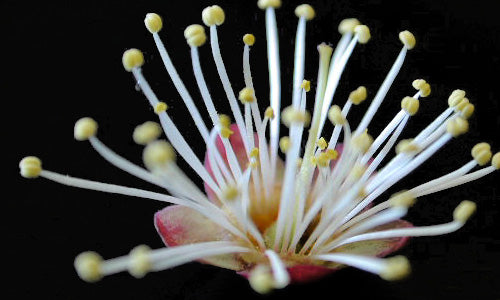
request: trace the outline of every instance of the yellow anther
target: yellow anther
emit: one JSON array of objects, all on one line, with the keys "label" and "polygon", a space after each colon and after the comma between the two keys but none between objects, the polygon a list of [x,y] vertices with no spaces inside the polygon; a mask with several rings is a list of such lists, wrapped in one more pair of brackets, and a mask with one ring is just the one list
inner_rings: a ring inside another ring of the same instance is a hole
[{"label": "yellow anther", "polygon": [[412,82],[412,86],[417,90],[420,90],[427,82],[423,79],[416,79]]},{"label": "yellow anther", "polygon": [[304,17],[307,20],[312,20],[315,16],[315,12],[312,6],[311,6],[307,4],[302,4],[298,6],[297,6],[295,10],[295,15],[300,18],[300,17]]},{"label": "yellow anther", "polygon": [[420,95],[421,97],[425,97],[429,96],[431,92],[431,88],[430,86],[425,80],[421,79],[417,79],[412,82],[412,86],[417,90],[420,91]]},{"label": "yellow anther", "polygon": [[265,116],[266,117],[270,119],[274,119],[275,115],[274,113],[274,109],[271,107],[267,107],[264,114]]},{"label": "yellow anther", "polygon": [[386,259],[386,265],[380,274],[383,279],[391,281],[403,279],[408,276],[411,272],[411,267],[409,262],[407,258],[403,256],[394,256]]},{"label": "yellow anther", "polygon": [[303,126],[308,126],[310,121],[310,116],[309,112],[305,111],[303,112],[298,110],[291,106],[290,106],[286,108],[285,108],[282,113],[282,119],[283,123],[287,126],[291,126],[292,123],[302,123],[305,125]]},{"label": "yellow anther", "polygon": [[91,137],[95,136],[98,126],[96,121],[91,118],[87,117],[79,119],[75,124],[74,129],[74,136],[76,140],[82,141],[87,140]]},{"label": "yellow anther", "polygon": [[192,47],[199,47],[203,45],[206,41],[207,38],[206,35],[204,27],[198,24],[192,24],[187,27],[184,31],[184,36],[186,39],[188,44]]},{"label": "yellow anther", "polygon": [[260,9],[264,10],[268,8],[280,8],[281,6],[281,0],[258,0],[257,5]]},{"label": "yellow anther", "polygon": [[342,125],[346,123],[346,120],[342,113],[342,112],[339,106],[338,105],[334,105],[329,109],[328,113],[328,117],[331,122],[335,125]]},{"label": "yellow anther", "polygon": [[336,160],[338,157],[338,152],[336,150],[332,149],[327,149],[325,152],[328,156],[330,160]]},{"label": "yellow anther", "polygon": [[287,136],[282,136],[284,137],[280,138],[279,143],[280,150],[284,153],[285,153],[289,150],[290,146],[290,138]]},{"label": "yellow anther", "polygon": [[319,167],[325,167],[329,166],[330,159],[327,153],[325,152],[323,152],[319,154],[316,159],[316,162]]},{"label": "yellow anther", "polygon": [[467,119],[471,117],[475,110],[475,106],[471,103],[467,103],[465,106],[460,109],[460,116],[466,119]]},{"label": "yellow anther", "polygon": [[150,143],[144,148],[143,153],[143,160],[146,167],[150,170],[156,169],[158,167],[163,167],[167,164],[175,160],[175,152],[171,145],[167,142],[163,140],[158,140]]},{"label": "yellow anther", "polygon": [[243,41],[246,45],[251,46],[253,46],[255,42],[255,36],[252,34],[245,34],[243,37]]},{"label": "yellow anther", "polygon": [[456,207],[453,213],[453,216],[454,220],[460,222],[465,223],[472,215],[476,211],[477,207],[476,203],[473,202],[468,200],[464,200]]},{"label": "yellow anther", "polygon": [[229,128],[231,124],[231,120],[229,116],[224,114],[219,114],[219,123],[221,127],[225,128]]},{"label": "yellow anther", "polygon": [[151,270],[152,266],[150,258],[151,249],[146,245],[140,245],[131,250],[129,257],[129,273],[133,276],[137,278],[142,278]]},{"label": "yellow anther", "polygon": [[150,33],[155,33],[159,32],[162,28],[162,19],[158,14],[154,13],[148,13],[145,18],[144,21],[146,27]]},{"label": "yellow anther", "polygon": [[460,116],[466,119],[470,118],[470,117],[473,113],[475,109],[475,106],[469,102],[469,99],[464,97],[455,105],[455,109],[460,113]]},{"label": "yellow anther", "polygon": [[220,6],[216,5],[211,6],[207,7],[202,11],[202,19],[203,21],[206,26],[219,25],[223,24],[225,20],[225,14],[223,10]]},{"label": "yellow anther", "polygon": [[456,109],[456,110],[460,111],[465,108],[469,103],[470,105],[470,103],[469,99],[464,97],[465,98],[463,98],[457,103],[455,107]]},{"label": "yellow anther", "polygon": [[137,126],[134,130],[133,135],[133,139],[136,143],[141,145],[145,145],[155,140],[160,136],[162,132],[162,128],[161,127],[158,123],[150,121],[149,121]]},{"label": "yellow anther", "polygon": [[451,134],[454,137],[456,137],[467,132],[469,128],[469,126],[468,121],[460,117],[459,117],[452,119],[447,122],[447,132]]},{"label": "yellow anther", "polygon": [[404,190],[391,196],[389,200],[390,202],[393,206],[397,206],[410,207],[414,205],[417,199],[414,194],[409,191]]},{"label": "yellow anther", "polygon": [[355,149],[362,153],[366,153],[370,147],[373,142],[373,139],[366,131],[362,133],[357,135],[356,135],[352,138],[351,142]]},{"label": "yellow anther", "polygon": [[89,282],[95,282],[101,279],[103,276],[101,269],[102,261],[103,261],[101,256],[95,252],[90,251],[84,252],[80,254],[75,258],[74,265],[78,275],[82,280]]},{"label": "yellow anther", "polygon": [[327,148],[328,144],[324,137],[321,137],[317,142],[317,147],[318,145],[319,149],[323,150]]},{"label": "yellow anther", "polygon": [[237,198],[239,194],[239,190],[234,186],[228,186],[222,191],[222,195],[225,200],[229,200],[229,201],[233,200]]},{"label": "yellow anther", "polygon": [[358,36],[358,42],[362,44],[366,44],[369,40],[371,37],[370,31],[368,27],[365,25],[357,25],[354,29],[355,34]]},{"label": "yellow anther", "polygon": [[22,159],[19,164],[20,172],[21,175],[26,178],[37,178],[40,174],[42,170],[41,164],[41,160],[37,157],[33,156],[27,156]]},{"label": "yellow anther", "polygon": [[249,156],[252,158],[258,158],[259,156],[259,150],[258,148],[254,148],[250,151]]},{"label": "yellow anther", "polygon": [[416,43],[416,40],[414,35],[410,32],[406,30],[399,33],[399,38],[406,48],[409,50],[413,49]]},{"label": "yellow anther", "polygon": [[413,144],[413,139],[404,139],[406,140],[402,140],[397,144],[396,148],[396,152],[397,154],[404,153],[415,153],[421,150],[420,149],[414,142]]},{"label": "yellow anther", "polygon": [[411,97],[405,97],[401,102],[401,108],[404,110],[411,116],[415,115],[418,111],[419,107],[419,100],[415,98]]},{"label": "yellow anther", "polygon": [[339,33],[343,34],[350,33],[354,33],[354,30],[356,26],[361,25],[361,23],[355,18],[348,18],[343,20],[342,20],[339,25],[338,28]]},{"label": "yellow anther", "polygon": [[233,134],[235,133],[227,127],[222,127],[220,131],[220,133],[222,137],[227,139]]},{"label": "yellow anther", "polygon": [[246,87],[239,92],[239,100],[244,104],[250,103],[254,101],[255,100],[254,91],[252,88]]},{"label": "yellow anther", "polygon": [[454,90],[450,95],[448,99],[448,103],[450,107],[453,107],[459,104],[465,96],[466,95],[465,91],[457,89],[458,90]]},{"label": "yellow anther", "polygon": [[144,58],[143,53],[139,50],[134,48],[126,50],[123,54],[122,59],[122,63],[126,71],[132,71],[132,69],[140,67],[144,64]]},{"label": "yellow anther", "polygon": [[154,110],[154,112],[157,114],[159,114],[166,111],[168,109],[168,105],[164,102],[159,102],[155,105]]},{"label": "yellow anther", "polygon": [[253,269],[252,269],[250,273],[248,278],[250,286],[257,292],[261,294],[266,294],[270,292],[274,289],[274,279],[271,272],[270,268],[266,266],[262,265],[258,265]]},{"label": "yellow anther", "polygon": [[311,84],[309,80],[303,80],[303,82],[301,84],[300,88],[305,90],[305,92],[309,92],[310,90],[310,88]]},{"label": "yellow anther", "polygon": [[491,165],[498,170],[499,168],[500,170],[500,152],[498,152],[494,155],[493,156],[491,160]]},{"label": "yellow anther", "polygon": [[485,165],[491,160],[492,156],[491,148],[489,144],[487,143],[478,143],[472,148],[471,153],[472,156],[480,166],[484,166]]},{"label": "yellow anther", "polygon": [[356,89],[349,94],[349,99],[353,104],[358,105],[362,102],[367,98],[367,91],[365,87],[363,86],[361,86]]},{"label": "yellow anther", "polygon": [[491,149],[491,145],[485,142],[482,142],[477,144],[472,148],[471,153],[471,154],[473,157],[477,155],[481,152],[487,150],[485,151],[490,151]]}]

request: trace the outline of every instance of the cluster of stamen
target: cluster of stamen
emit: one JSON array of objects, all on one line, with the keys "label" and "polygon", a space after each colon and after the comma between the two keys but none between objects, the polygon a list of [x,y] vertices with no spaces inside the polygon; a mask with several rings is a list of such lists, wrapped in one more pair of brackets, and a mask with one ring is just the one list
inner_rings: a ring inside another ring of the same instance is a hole
[{"label": "cluster of stamen", "polygon": [[[177,72],[171,59],[158,34],[162,28],[162,17],[153,13],[147,14],[144,23],[152,35],[166,69],[189,111],[207,149],[206,161],[211,167],[205,167],[168,115],[168,104],[160,102],[141,72],[144,61],[143,53],[136,49],[128,49],[121,57],[125,70],[131,72],[159,119],[159,123],[149,121],[136,127],[132,136],[136,143],[144,146],[143,159],[145,169],[130,162],[108,148],[96,137],[98,125],[92,118],[79,119],[75,124],[74,137],[80,141],[89,141],[99,154],[119,168],[144,180],[166,189],[173,196],[66,176],[42,169],[40,160],[32,155],[20,161],[21,175],[28,178],[43,177],[66,185],[151,199],[189,207],[224,229],[233,237],[233,241],[211,241],[153,250],[143,245],[132,250],[129,255],[104,261],[96,252],[84,252],[75,259],[75,266],[81,279],[94,282],[104,276],[127,270],[135,277],[143,277],[147,272],[166,269],[188,262],[218,255],[249,253],[258,260],[245,262],[251,266],[249,280],[252,287],[262,293],[285,286],[291,281],[287,270],[302,260],[319,265],[344,264],[374,273],[389,281],[402,278],[410,272],[408,260],[401,256],[385,259],[341,252],[341,246],[372,240],[445,234],[460,229],[476,209],[475,203],[465,200],[454,210],[452,222],[433,226],[377,230],[378,226],[394,222],[403,217],[418,198],[478,179],[500,168],[500,153],[493,154],[488,143],[479,143],[471,149],[472,160],[453,172],[396,194],[371,206],[379,196],[422,164],[454,137],[464,134],[469,130],[468,119],[475,110],[461,89],[453,91],[448,100],[449,107],[412,139],[397,141],[408,121],[418,113],[420,98],[430,96],[432,86],[423,79],[414,80],[411,85],[417,90],[416,94],[402,98],[401,109],[379,135],[370,135],[368,127],[398,73],[409,50],[415,47],[417,41],[410,31],[402,31],[398,36],[404,46],[357,127],[353,130],[348,120],[349,111],[367,99],[367,90],[363,85],[351,92],[343,107],[331,103],[344,69],[357,44],[367,43],[371,38],[369,28],[355,19],[344,19],[338,28],[342,36],[335,50],[327,44],[318,45],[319,67],[312,113],[307,110],[307,98],[312,87],[310,81],[304,79],[306,22],[315,18],[314,8],[305,4],[297,7],[294,12],[299,19],[296,40],[292,97],[290,105],[282,109],[278,41],[275,10],[282,5],[280,0],[258,0],[258,7],[265,11],[270,85],[269,104],[262,115],[250,70],[250,47],[255,45],[255,35],[244,34],[243,69],[245,87],[238,94],[232,89],[219,48],[217,28],[223,24],[226,16],[222,8],[216,5],[204,8],[201,21],[210,29],[208,38],[203,25],[194,24],[185,28],[184,35],[190,48],[194,75],[212,125],[207,127],[199,110]],[[214,61],[231,109],[234,125],[229,116],[218,112],[205,82],[198,50],[209,39]],[[176,153],[184,159],[213,194],[210,198],[176,166]],[[331,135],[322,136],[327,118],[333,125]],[[288,127],[288,135],[280,137],[280,121]],[[380,164],[394,148],[395,155],[385,166]],[[241,139],[241,145],[236,146],[233,142],[235,135]],[[279,156],[278,148],[286,158],[284,166]],[[169,142],[159,139],[163,130]],[[471,172],[478,165],[484,168]],[[343,139],[342,148],[339,142],[342,133]]]}]

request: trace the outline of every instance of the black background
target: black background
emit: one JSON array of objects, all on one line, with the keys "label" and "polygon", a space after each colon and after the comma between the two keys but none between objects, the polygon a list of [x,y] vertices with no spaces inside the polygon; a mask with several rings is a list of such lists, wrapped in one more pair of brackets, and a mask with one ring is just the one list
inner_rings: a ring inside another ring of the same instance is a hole
[{"label": "black background", "polygon": [[[35,2],[4,0],[0,5],[0,17],[3,75],[1,83],[3,112],[2,121],[3,148],[8,149],[3,164],[5,174],[1,232],[4,240],[2,268],[7,276],[2,293],[12,300],[30,297],[54,299],[227,299],[262,298],[251,290],[245,280],[232,272],[197,263],[192,263],[136,280],[126,273],[111,276],[95,284],[82,283],[73,269],[73,257],[85,250],[96,250],[106,258],[122,255],[139,243],[159,248],[162,244],[153,227],[152,216],[163,204],[152,201],[74,189],[42,180],[26,180],[18,175],[17,162],[26,155],[40,155],[46,169],[81,177],[158,191],[156,187],[148,185],[112,167],[96,154],[89,145],[72,139],[73,124],[80,117],[91,116],[99,122],[99,136],[102,141],[133,162],[141,164],[141,148],[133,143],[131,135],[135,125],[156,118],[141,93],[135,91],[133,77],[121,67],[121,55],[126,48],[135,47],[144,50],[146,61],[144,72],[158,96],[169,104],[171,115],[201,157],[205,150],[182,102],[164,69],[151,37],[143,25],[144,14],[157,11],[165,20],[161,35],[180,74],[195,100],[200,98],[192,73],[188,47],[183,37],[183,30],[188,24],[201,23],[201,10],[213,1],[41,1]],[[421,110],[404,132],[404,138],[412,137],[446,107],[447,95],[455,88],[465,89],[476,108],[469,134],[453,142],[390,191],[409,188],[450,171],[469,161],[470,148],[479,141],[490,142],[495,150],[500,149],[499,57],[500,43],[500,25],[497,1],[362,1],[339,1],[311,1],[317,12],[317,18],[307,25],[306,77],[316,83],[317,57],[315,46],[323,41],[335,44],[339,38],[336,25],[345,17],[357,17],[371,28],[372,40],[366,45],[357,46],[343,76],[335,101],[341,105],[349,92],[360,85],[366,85],[372,98],[401,48],[397,33],[407,28],[417,36],[417,47],[408,53],[407,60],[370,128],[375,135],[399,109],[400,98],[414,92],[409,83],[420,76],[432,83],[433,95],[421,103]],[[425,197],[418,202],[407,218],[419,226],[449,221],[454,207],[463,199],[478,201],[478,213],[461,231],[446,236],[414,239],[400,253],[409,256],[414,274],[405,281],[394,283],[355,269],[346,269],[306,285],[293,285],[263,298],[278,299],[297,297],[412,299],[500,299],[499,177],[496,173],[477,182]],[[268,92],[264,16],[253,1],[225,1],[216,1],[226,10],[226,23],[219,28],[222,54],[235,91],[243,88],[241,36],[251,31],[258,38],[251,54],[252,69],[261,108],[266,107]],[[299,1],[283,1],[283,7],[277,11],[280,39],[284,106],[289,104],[293,64],[293,45],[297,19],[292,12]],[[200,50],[205,76],[220,112],[229,112],[209,49],[206,44]],[[354,112],[350,121],[356,125],[360,115]],[[367,102],[357,112],[366,109]]]}]

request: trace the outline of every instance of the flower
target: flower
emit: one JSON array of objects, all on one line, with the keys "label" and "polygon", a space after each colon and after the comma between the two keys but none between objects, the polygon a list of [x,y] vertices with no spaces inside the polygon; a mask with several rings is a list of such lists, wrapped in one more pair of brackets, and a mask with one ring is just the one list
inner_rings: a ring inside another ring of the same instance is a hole
[{"label": "flower", "polygon": [[[459,229],[476,209],[473,202],[465,201],[456,209],[453,221],[447,224],[418,228],[400,220],[417,198],[479,178],[500,167],[500,154],[493,156],[489,145],[481,142],[472,149],[472,160],[456,171],[385,199],[377,199],[381,194],[424,162],[450,140],[468,131],[467,119],[475,109],[461,90],[454,91],[449,98],[449,107],[412,140],[402,140],[396,147],[396,156],[382,168],[381,163],[395,145],[408,120],[418,111],[420,98],[430,95],[430,85],[420,78],[412,83],[417,92],[413,97],[405,97],[401,102],[401,110],[374,140],[366,130],[378,108],[385,97],[409,50],[415,46],[415,37],[408,31],[401,32],[402,50],[382,86],[376,94],[360,124],[352,133],[347,117],[349,110],[367,98],[367,90],[362,86],[352,92],[343,109],[331,103],[344,68],[357,43],[367,43],[370,37],[369,29],[354,19],[343,20],[339,27],[342,37],[335,51],[327,44],[318,45],[320,61],[313,113],[306,112],[306,101],[311,85],[303,79],[306,23],[314,17],[314,11],[309,5],[301,5],[295,10],[299,18],[291,105],[281,110],[279,57],[275,9],[281,5],[280,1],[259,1],[259,7],[265,10],[266,18],[270,83],[270,105],[262,117],[255,94],[250,69],[250,48],[256,40],[250,33],[244,36],[244,71],[246,87],[238,93],[243,111],[230,84],[218,45],[217,26],[224,24],[225,12],[218,6],[210,6],[202,12],[203,21],[210,29],[210,42],[217,69],[230,104],[235,124],[231,124],[231,118],[217,113],[200,68],[198,48],[206,42],[205,28],[200,25],[190,25],[184,33],[191,50],[194,72],[205,105],[213,126],[210,132],[203,122],[198,109],[179,77],[159,37],[162,21],[157,14],[148,14],[145,19],[146,27],[152,34],[170,76],[189,110],[207,148],[204,165],[194,153],[192,147],[169,118],[167,104],[158,100],[140,71],[145,58],[139,50],[129,49],[123,56],[123,66],[134,75],[140,88],[157,114],[171,144],[157,139],[161,133],[160,124],[149,122],[137,127],[133,137],[137,143],[146,145],[143,158],[148,171],[132,164],[110,150],[96,138],[97,122],[87,117],[75,123],[75,139],[89,141],[102,156],[120,168],[140,178],[165,188],[172,196],[63,176],[41,169],[41,160],[29,156],[21,161],[21,174],[26,177],[44,177],[64,184],[164,201],[174,204],[155,214],[156,227],[168,248],[152,250],[145,246],[139,246],[126,256],[105,261],[95,252],[84,252],[74,261],[78,272],[84,280],[93,281],[103,276],[126,270],[136,277],[143,277],[150,270],[163,270],[195,259],[237,271],[248,277],[251,284],[259,293],[286,286],[290,281],[306,281],[347,264],[377,274],[386,279],[398,279],[408,274],[410,265],[404,257],[376,258],[390,254],[403,245],[409,236],[444,234]],[[206,190],[205,194],[176,166],[174,149],[202,179]],[[329,140],[321,137],[327,117],[335,126]],[[289,128],[288,136],[279,137],[280,121]],[[475,166],[488,164],[491,158],[492,165],[470,173]],[[278,157],[279,149],[285,156],[284,162]],[[337,143],[343,131],[343,144]],[[305,145],[302,155],[301,143],[304,139]],[[269,126],[269,140],[265,135]]]}]

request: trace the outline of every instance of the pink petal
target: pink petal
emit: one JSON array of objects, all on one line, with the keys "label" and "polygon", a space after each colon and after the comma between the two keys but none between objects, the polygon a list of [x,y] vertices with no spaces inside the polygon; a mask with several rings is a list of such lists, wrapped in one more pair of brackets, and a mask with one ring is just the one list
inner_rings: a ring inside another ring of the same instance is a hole
[{"label": "pink petal", "polygon": [[[174,246],[183,245],[201,242],[220,241],[231,241],[235,237],[229,232],[220,226],[194,210],[190,208],[178,205],[173,205],[165,208],[155,214],[154,219],[155,226],[158,232],[166,246]],[[229,254],[210,257],[200,261],[202,262],[228,269],[239,271],[245,269],[246,264],[238,255]]]},{"label": "pink petal", "polygon": [[[384,257],[398,250],[406,244],[409,239],[407,236],[399,238],[385,239],[359,242],[343,246],[337,249],[337,252],[347,253],[371,256]],[[342,268],[346,266],[334,263],[326,263],[323,265],[318,265],[312,264],[318,262],[310,262],[310,261],[287,268],[292,283],[303,283],[318,279]],[[403,220],[398,220],[378,227],[373,231],[407,227],[413,227],[412,224]],[[249,269],[238,273],[246,278],[249,274]]]}]

